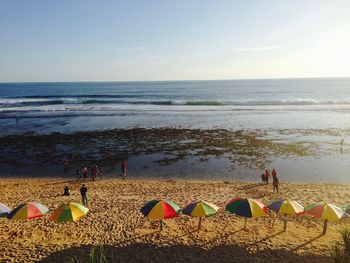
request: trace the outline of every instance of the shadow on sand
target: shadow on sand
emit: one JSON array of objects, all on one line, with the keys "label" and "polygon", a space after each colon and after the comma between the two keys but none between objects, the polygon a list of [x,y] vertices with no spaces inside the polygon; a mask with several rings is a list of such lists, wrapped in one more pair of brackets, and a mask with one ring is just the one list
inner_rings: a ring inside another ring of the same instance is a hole
[{"label": "shadow on sand", "polygon": [[320,238],[324,236],[325,235],[321,234],[317,236],[299,245],[292,250],[295,251],[299,250],[299,249],[304,247],[309,244],[310,244]]},{"label": "shadow on sand", "polygon": [[[195,245],[183,245],[161,246],[156,246],[151,244],[139,243],[129,245],[116,247],[112,246],[104,246],[104,253],[108,262],[324,262],[328,260],[327,258],[313,255],[300,255],[291,251],[281,249],[273,250],[266,250],[250,253],[243,247],[231,245],[220,245],[207,250]],[[55,252],[39,262],[72,262],[71,260],[74,256],[81,262],[88,262],[89,253],[92,246],[82,245],[83,246],[74,247]]]}]

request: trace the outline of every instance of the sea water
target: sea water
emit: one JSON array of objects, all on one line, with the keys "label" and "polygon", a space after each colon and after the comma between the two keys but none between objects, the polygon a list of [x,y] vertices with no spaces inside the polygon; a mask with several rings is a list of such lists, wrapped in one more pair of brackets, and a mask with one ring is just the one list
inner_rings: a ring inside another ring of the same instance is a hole
[{"label": "sea water", "polygon": [[[318,156],[278,158],[272,159],[271,167],[276,167],[281,174],[282,180],[324,182],[350,182],[348,174],[350,167],[350,78],[318,78],[310,79],[223,80],[191,81],[121,82],[29,83],[0,83],[0,136],[28,133],[46,134],[54,132],[69,133],[119,128],[123,129],[136,127],[153,128],[167,127],[178,128],[223,129],[248,131],[263,130],[266,138],[291,143],[319,143],[321,152]],[[183,160],[166,167],[154,167],[153,156],[131,157],[130,172],[147,177],[152,174],[157,177],[205,178],[213,179],[213,173],[221,176],[214,179],[256,180],[260,175],[260,171],[232,165],[227,159],[212,158],[209,162],[196,164],[194,160]],[[339,150],[339,141],[344,138],[344,144]],[[3,164],[4,169],[7,170],[8,164]],[[20,174],[28,170],[23,168]]]},{"label": "sea water", "polygon": [[117,128],[145,127],[147,128],[166,127],[200,128],[209,129],[213,128],[240,129],[311,129],[348,128],[350,124],[350,78],[327,78],[325,79],[294,79],[183,81],[135,82],[58,83],[0,83],[0,135],[27,132],[45,133],[56,132],[68,132]]}]

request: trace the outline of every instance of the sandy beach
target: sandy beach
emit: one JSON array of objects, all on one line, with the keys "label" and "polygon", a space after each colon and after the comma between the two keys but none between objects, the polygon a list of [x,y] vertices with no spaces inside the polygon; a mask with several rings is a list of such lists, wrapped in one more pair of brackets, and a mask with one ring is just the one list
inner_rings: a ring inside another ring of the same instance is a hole
[{"label": "sandy beach", "polygon": [[[281,194],[274,194],[271,185],[264,185],[250,182],[198,181],[171,180],[167,181],[151,180],[133,180],[107,179],[95,182],[87,182],[90,213],[78,222],[58,224],[48,220],[49,216],[60,203],[66,201],[81,201],[79,190],[82,183],[63,179],[25,179],[11,178],[0,180],[1,193],[0,202],[13,207],[28,201],[39,201],[50,209],[49,214],[42,218],[26,222],[9,220],[5,218],[0,218],[0,262],[69,262],[74,256],[86,263],[91,247],[103,245],[107,257],[114,262],[275,262],[331,262],[330,253],[333,245],[342,239],[337,229],[348,222],[330,223],[326,236],[320,236],[323,224],[321,220],[306,217],[289,219],[287,232],[283,232],[283,222],[280,216],[273,213],[268,217],[248,220],[247,230],[243,230],[244,219],[229,214],[222,209],[228,200],[236,196],[256,198],[267,204],[271,201],[280,198],[290,198],[304,205],[323,200],[341,206],[350,202],[350,184],[301,184],[281,183]],[[182,215],[178,218],[166,220],[165,229],[159,233],[157,223],[148,220],[140,213],[140,209],[146,201],[162,197],[172,200],[182,207],[194,200],[204,200],[218,205],[221,209],[217,215],[203,221],[201,231],[196,232],[197,219]],[[62,196],[63,189],[67,184],[71,190],[71,197]]]}]

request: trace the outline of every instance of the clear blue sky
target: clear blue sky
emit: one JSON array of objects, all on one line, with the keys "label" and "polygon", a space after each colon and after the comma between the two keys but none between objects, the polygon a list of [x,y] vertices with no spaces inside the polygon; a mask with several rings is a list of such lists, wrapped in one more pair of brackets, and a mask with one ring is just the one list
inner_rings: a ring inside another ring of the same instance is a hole
[{"label": "clear blue sky", "polygon": [[0,82],[15,81],[79,81],[209,79],[259,78],[350,76],[350,0],[255,0],[221,0],[191,0],[97,1],[81,0],[37,1],[1,0],[0,5]]}]

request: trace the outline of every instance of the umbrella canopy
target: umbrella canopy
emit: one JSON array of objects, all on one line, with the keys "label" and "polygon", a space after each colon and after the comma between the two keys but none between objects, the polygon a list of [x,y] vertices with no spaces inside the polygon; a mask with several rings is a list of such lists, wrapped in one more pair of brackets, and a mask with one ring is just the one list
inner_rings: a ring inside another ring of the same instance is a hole
[{"label": "umbrella canopy", "polygon": [[326,234],[328,220],[333,221],[337,221],[350,216],[346,213],[340,208],[332,204],[331,204],[324,202],[319,202],[306,206],[304,209],[306,213],[312,216],[323,219],[325,220],[322,235]]},{"label": "umbrella canopy", "polygon": [[193,202],[189,204],[183,209],[183,213],[190,216],[197,217],[205,217],[215,215],[218,211],[219,207],[216,206],[216,205],[203,201],[196,201],[198,202]]},{"label": "umbrella canopy", "polygon": [[[303,206],[298,203],[297,202],[286,199],[280,199],[282,200],[273,201],[270,205],[269,203],[268,208],[274,211],[285,214],[286,215],[300,215],[304,213],[304,209]],[[286,231],[287,227],[287,216],[285,216],[284,221],[284,225],[283,230]]]},{"label": "umbrella canopy", "polygon": [[47,207],[39,203],[35,202],[27,202],[29,203],[19,205],[19,206],[12,210],[7,216],[9,219],[18,220],[29,220],[41,217],[46,214],[49,210]]},{"label": "umbrella canopy", "polygon": [[350,215],[350,204],[349,204],[345,206],[344,209],[345,212]]},{"label": "umbrella canopy", "polygon": [[286,199],[282,199],[282,200],[273,201],[272,203],[268,205],[268,208],[274,211],[281,213],[292,215],[299,215],[304,213],[304,209],[303,206],[296,202],[291,200]]},{"label": "umbrella canopy", "polygon": [[166,199],[163,199],[159,200],[153,200],[145,204],[141,209],[142,214],[148,218],[151,219],[158,219],[159,221],[160,230],[163,230],[163,220],[165,219],[172,218],[177,216],[181,213],[181,209],[178,205],[171,201]]},{"label": "umbrella canopy", "polygon": [[306,206],[304,209],[306,213],[315,217],[327,220],[333,221],[337,221],[345,218],[349,216],[340,208],[332,204],[331,204],[324,202],[319,202]]},{"label": "umbrella canopy", "polygon": [[156,219],[161,220],[171,218],[178,216],[181,212],[181,208],[178,205],[171,201],[166,199],[163,199],[159,200],[153,200],[145,204],[141,209],[142,214],[148,218],[151,219]]},{"label": "umbrella canopy", "polygon": [[84,206],[74,202],[69,202],[71,203],[64,203],[59,206],[50,217],[50,220],[52,220],[56,222],[75,221],[76,221],[87,214],[89,210],[89,209]]},{"label": "umbrella canopy", "polygon": [[201,225],[202,218],[215,215],[218,211],[219,207],[216,206],[216,205],[203,201],[196,201],[198,202],[193,202],[189,204],[183,209],[183,213],[190,216],[195,217],[199,217],[198,230],[200,229]]},{"label": "umbrella canopy", "polygon": [[256,218],[264,216],[267,214],[268,210],[267,206],[266,206],[259,201],[254,199],[246,198],[242,198],[238,197],[233,199],[228,202],[225,208],[225,210],[231,213],[239,216]]},{"label": "umbrella canopy", "polygon": [[0,217],[6,217],[7,215],[11,210],[9,207],[4,204],[1,204],[0,202]]}]

